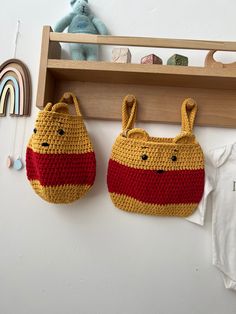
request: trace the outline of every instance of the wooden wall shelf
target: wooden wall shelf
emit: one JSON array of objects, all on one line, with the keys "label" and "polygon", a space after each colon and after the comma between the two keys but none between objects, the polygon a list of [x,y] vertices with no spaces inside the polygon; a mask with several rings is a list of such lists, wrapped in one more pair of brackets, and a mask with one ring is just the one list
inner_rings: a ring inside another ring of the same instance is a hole
[{"label": "wooden wall shelf", "polygon": [[200,107],[196,123],[202,126],[236,127],[236,68],[183,67],[179,66],[136,64],[125,64],[100,61],[96,62],[65,60],[61,60],[61,47],[60,42],[96,43],[104,45],[117,45],[128,46],[178,48],[184,49],[215,50],[236,51],[236,42],[218,42],[186,40],[180,40],[107,36],[102,36],[79,34],[53,33],[49,26],[44,26],[43,33],[37,100],[37,105],[41,110],[48,101],[57,101],[65,91],[72,91],[79,97],[81,104],[81,109],[85,118],[107,119],[121,119],[121,100],[127,94],[133,94],[137,96],[139,105],[138,114],[138,120],[145,121],[154,121],[168,123],[180,123],[180,106],[184,98],[191,97],[195,99]]}]

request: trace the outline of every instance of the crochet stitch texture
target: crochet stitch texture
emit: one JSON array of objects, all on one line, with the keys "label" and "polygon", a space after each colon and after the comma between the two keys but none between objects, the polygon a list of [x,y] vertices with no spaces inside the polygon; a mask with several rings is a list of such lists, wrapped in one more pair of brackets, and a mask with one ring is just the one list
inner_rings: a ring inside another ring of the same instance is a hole
[{"label": "crochet stitch texture", "polygon": [[[45,200],[52,203],[69,203],[80,198],[90,189],[93,184],[95,179],[96,167],[95,154],[80,112],[78,101],[75,95],[71,93],[65,93],[58,104],[48,103],[44,109],[38,114],[33,135],[31,137],[27,148],[26,159],[27,176],[33,188],[38,195]],[[74,103],[76,110],[76,115],[69,114],[69,106],[67,102]]]},{"label": "crochet stitch texture", "polygon": [[122,106],[122,132],[116,140],[113,146],[108,168],[107,179],[108,189],[113,203],[119,208],[131,212],[154,215],[175,216],[185,217],[192,214],[196,208],[202,197],[204,188],[204,158],[202,150],[195,138],[192,131],[197,110],[197,105],[193,99],[187,99],[183,102],[181,110],[182,120],[182,129],[180,134],[174,138],[166,138],[150,137],[145,130],[138,128],[134,128],[137,110],[137,102],[135,96],[129,95],[124,98]]}]

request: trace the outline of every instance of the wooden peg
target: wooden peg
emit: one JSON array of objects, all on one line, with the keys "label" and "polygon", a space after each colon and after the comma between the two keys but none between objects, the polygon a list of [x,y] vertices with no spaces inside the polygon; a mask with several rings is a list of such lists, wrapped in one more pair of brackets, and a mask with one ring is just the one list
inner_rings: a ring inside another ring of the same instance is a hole
[{"label": "wooden peg", "polygon": [[210,50],[207,55],[205,59],[205,67],[220,68],[236,68],[236,62],[226,64],[219,62],[214,59],[214,54],[218,51],[216,50]]},{"label": "wooden peg", "polygon": [[73,103],[73,99],[72,95],[68,92],[69,93],[65,93],[62,98],[61,100],[62,102],[65,101],[65,102],[71,104],[69,103]]},{"label": "wooden peg", "polygon": [[132,95],[128,95],[127,100],[126,98],[126,102],[130,105],[132,105],[134,103],[135,99],[136,98]]},{"label": "wooden peg", "polygon": [[189,97],[186,107],[187,110],[192,110],[196,103],[194,99],[190,98]]}]

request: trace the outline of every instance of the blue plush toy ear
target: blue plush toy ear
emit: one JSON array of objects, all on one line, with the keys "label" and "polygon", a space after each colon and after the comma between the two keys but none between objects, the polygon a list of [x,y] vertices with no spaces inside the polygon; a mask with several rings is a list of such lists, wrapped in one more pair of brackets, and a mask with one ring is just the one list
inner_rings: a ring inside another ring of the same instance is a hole
[{"label": "blue plush toy ear", "polygon": [[[77,0],[71,0],[70,3],[72,6],[74,5]],[[88,0],[84,0],[84,1],[88,3]]]}]

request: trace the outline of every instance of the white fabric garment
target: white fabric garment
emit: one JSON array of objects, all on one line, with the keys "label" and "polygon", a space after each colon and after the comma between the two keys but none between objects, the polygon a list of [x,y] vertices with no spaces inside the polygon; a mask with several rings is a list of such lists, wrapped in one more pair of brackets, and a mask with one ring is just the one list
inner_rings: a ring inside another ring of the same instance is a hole
[{"label": "white fabric garment", "polygon": [[[195,213],[186,219],[190,221],[202,225],[204,224],[204,219],[207,207],[211,204],[212,208],[212,236],[213,246],[212,244],[213,263],[222,273],[226,288],[236,290],[236,143],[221,147],[213,150],[206,154],[205,155],[206,176],[205,183],[205,189],[203,197]],[[211,198],[211,202],[207,201]]]}]

